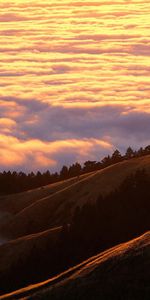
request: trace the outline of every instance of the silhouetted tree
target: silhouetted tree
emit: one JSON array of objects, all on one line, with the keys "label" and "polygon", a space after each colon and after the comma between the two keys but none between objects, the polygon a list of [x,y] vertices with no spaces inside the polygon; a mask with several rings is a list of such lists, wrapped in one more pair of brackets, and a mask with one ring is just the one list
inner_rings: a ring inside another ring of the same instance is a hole
[{"label": "silhouetted tree", "polygon": [[63,180],[68,178],[68,167],[67,166],[63,166],[60,172],[60,179],[64,179]]},{"label": "silhouetted tree", "polygon": [[150,146],[149,144],[146,148],[145,146],[144,153],[145,155],[149,155],[150,153]]},{"label": "silhouetted tree", "polygon": [[87,161],[84,163],[83,170],[83,171],[88,173],[89,172],[94,171],[96,168],[97,162],[95,161]]},{"label": "silhouetted tree", "polygon": [[82,168],[80,164],[78,163],[76,163],[74,164],[69,167],[68,174],[69,177],[73,177],[81,174],[82,170]]},{"label": "silhouetted tree", "polygon": [[130,159],[134,157],[135,155],[135,153],[131,147],[128,147],[126,153],[125,152],[125,157],[126,159]]},{"label": "silhouetted tree", "polygon": [[108,166],[111,165],[112,161],[111,162],[111,157],[109,155],[105,157],[101,160],[101,167],[103,167],[103,168]]},{"label": "silhouetted tree", "polygon": [[122,156],[118,149],[116,149],[112,155],[111,160],[113,163],[117,163],[121,161],[122,160]]},{"label": "silhouetted tree", "polygon": [[144,149],[142,147],[136,152],[136,156],[139,157],[144,155]]}]

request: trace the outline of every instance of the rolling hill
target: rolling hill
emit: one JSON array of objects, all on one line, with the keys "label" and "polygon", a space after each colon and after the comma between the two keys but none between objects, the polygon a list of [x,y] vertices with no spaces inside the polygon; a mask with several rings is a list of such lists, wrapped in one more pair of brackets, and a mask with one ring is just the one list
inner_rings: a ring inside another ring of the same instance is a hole
[{"label": "rolling hill", "polygon": [[[24,192],[11,195],[1,196],[0,197],[0,227],[4,224],[13,220],[14,216],[20,212],[25,208],[35,203],[39,200],[44,199],[47,197],[49,197],[55,193],[64,189],[71,185],[77,181],[77,177],[73,177],[75,178],[68,179],[64,181],[62,181],[35,189]],[[82,180],[82,179],[87,177],[92,174],[87,174],[89,173],[81,175],[78,179],[78,181]],[[0,245],[6,239],[1,236],[0,241]]]},{"label": "rolling hill", "polygon": [[[146,169],[150,174],[150,156],[143,156],[145,157],[136,158],[118,163],[99,171],[89,174],[83,178],[81,176],[80,180],[73,179],[63,183],[60,183],[53,187],[46,188],[47,196],[43,198],[43,190],[39,192],[42,193],[42,197],[35,198],[39,191],[33,191],[33,197],[30,201],[26,200],[27,202],[21,210],[19,207],[19,212],[14,215],[5,225],[0,228],[0,233],[5,235],[5,237],[14,238],[46,230],[56,226],[61,226],[65,222],[69,223],[77,206],[82,206],[88,202],[95,202],[99,194],[105,195],[108,194],[120,185],[123,180],[129,175],[139,169]],[[25,192],[25,200],[29,195]],[[9,206],[11,202],[11,196],[9,199]],[[17,196],[19,200],[19,195],[17,195]]]},{"label": "rolling hill", "polygon": [[[14,215],[18,213],[25,208],[31,205],[40,199],[42,199],[55,193],[71,185],[77,181],[77,177],[73,177],[75,178],[68,179],[64,181],[60,181],[52,184],[35,189],[24,192],[11,195],[1,196],[0,197],[0,210],[1,214],[3,212],[12,215]],[[78,179],[79,180],[83,180],[81,179],[85,178],[90,175],[89,173],[81,175]]]},{"label": "rolling hill", "polygon": [[[42,259],[46,254],[48,256],[51,251],[52,254],[60,234],[61,227],[57,227],[52,229],[47,230],[41,233],[38,233],[23,237],[7,242],[0,246],[0,283],[1,281],[0,288],[0,296],[3,291],[8,290],[15,284],[17,287],[20,283],[20,280],[22,272],[24,272],[26,277],[27,275],[29,278],[32,271],[33,266],[38,263],[36,259],[37,252],[40,252],[41,256],[41,262],[44,262]],[[20,272],[20,276],[18,277],[15,271],[16,270]],[[53,259],[52,255],[50,259]],[[26,281],[29,282],[29,280]],[[47,250],[48,247],[48,252]]]},{"label": "rolling hill", "polygon": [[[7,214],[11,214],[11,218],[5,218],[5,224],[1,221],[0,232],[0,236],[2,240],[2,244],[0,247],[0,275],[1,289],[0,294],[43,281],[77,264],[99,252],[118,244],[134,238],[150,229],[149,214],[149,183],[145,186],[148,192],[141,186],[139,197],[135,196],[127,195],[123,197],[125,193],[114,196],[110,201],[109,196],[112,191],[117,190],[125,178],[139,170],[145,169],[147,174],[150,174],[150,155],[121,162],[101,170],[51,185],[47,186],[43,188],[19,194],[9,196],[1,199],[1,212]],[[78,206],[80,208],[81,217],[74,228],[74,214]],[[100,206],[95,206],[100,195],[108,196],[98,202]],[[95,215],[89,214],[92,210],[92,207],[96,207]],[[87,204],[92,206],[87,206],[88,211],[83,209]],[[88,212],[89,218],[85,217]]]},{"label": "rolling hill", "polygon": [[149,277],[150,279],[150,232],[148,232],[143,235],[126,243],[121,244],[92,257],[84,262],[49,280],[34,285],[0,297],[0,299],[28,299],[43,300],[47,299],[60,300],[67,300],[65,299],[73,300],[77,299],[80,300],[91,299],[95,300],[102,299],[100,300],[120,299],[125,300],[129,299],[136,300],[149,300],[150,292]]}]

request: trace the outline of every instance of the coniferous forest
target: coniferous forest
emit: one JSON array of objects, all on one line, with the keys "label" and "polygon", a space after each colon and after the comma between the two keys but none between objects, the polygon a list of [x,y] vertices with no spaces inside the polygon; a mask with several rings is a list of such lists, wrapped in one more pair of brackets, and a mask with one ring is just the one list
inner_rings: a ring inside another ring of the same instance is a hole
[{"label": "coniferous forest", "polygon": [[64,180],[90,172],[106,168],[107,167],[116,163],[136,157],[139,157],[150,154],[150,146],[146,146],[148,147],[138,149],[140,150],[135,151],[129,146],[124,155],[119,152],[119,150],[115,150],[113,154],[105,157],[100,161],[86,161],[82,166],[78,163],[73,164],[69,167],[63,166],[60,172],[51,173],[48,169],[44,174],[39,171],[36,173],[32,172],[27,174],[23,172],[10,171],[6,172],[7,171],[0,173],[0,194],[3,195],[17,193],[40,187],[60,181]]}]

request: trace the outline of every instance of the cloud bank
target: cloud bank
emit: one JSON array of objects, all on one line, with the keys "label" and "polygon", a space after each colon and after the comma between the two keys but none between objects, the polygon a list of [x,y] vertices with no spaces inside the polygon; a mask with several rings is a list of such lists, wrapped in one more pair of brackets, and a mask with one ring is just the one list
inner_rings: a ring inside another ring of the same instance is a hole
[{"label": "cloud bank", "polygon": [[0,4],[0,141],[1,148],[0,155],[0,170],[8,169],[27,170],[48,169],[57,170],[64,164],[69,164],[77,160],[81,162],[87,159],[100,159],[104,154],[111,153],[116,147],[123,151],[129,144],[135,147],[144,146],[150,143],[150,137],[149,133],[150,123],[150,29],[149,21],[150,17],[150,1],[135,0],[131,1],[118,0],[114,1],[76,1],[64,0],[60,1],[22,0],[13,0],[7,4],[2,0]]}]

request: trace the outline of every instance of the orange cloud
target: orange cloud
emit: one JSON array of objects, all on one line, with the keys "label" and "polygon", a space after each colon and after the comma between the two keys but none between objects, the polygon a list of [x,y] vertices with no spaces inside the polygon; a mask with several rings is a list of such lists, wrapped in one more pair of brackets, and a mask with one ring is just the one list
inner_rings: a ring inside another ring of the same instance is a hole
[{"label": "orange cloud", "polygon": [[11,127],[16,126],[16,122],[14,120],[7,118],[0,118],[0,128],[1,126],[4,127]]},{"label": "orange cloud", "polygon": [[[0,130],[3,147],[1,159],[3,165],[13,166],[30,165],[34,168],[49,165],[55,167],[61,160],[57,156],[62,155],[62,162],[68,161],[69,153],[73,153],[71,160],[89,156],[93,159],[97,148],[107,149],[106,145],[102,144],[105,136],[111,135],[111,143],[117,146],[116,137],[119,133],[121,124],[122,131],[118,139],[122,142],[122,132],[126,132],[125,139],[128,144],[134,137],[139,140],[136,129],[131,137],[131,127],[137,129],[136,117],[132,118],[131,124],[134,119],[135,124],[128,129],[128,123],[119,118],[133,114],[140,115],[148,126],[148,119],[146,113],[150,112],[150,35],[149,31],[150,5],[149,0],[135,0],[131,1],[119,0],[94,1],[46,0],[11,0],[8,5],[7,1],[1,0],[0,7]],[[143,128],[144,143],[148,139]],[[112,119],[119,124],[113,127]],[[51,142],[45,142],[41,140],[51,140]],[[48,132],[46,138],[44,132]],[[103,119],[102,123],[97,121]]]},{"label": "orange cloud", "polygon": [[56,168],[60,165],[59,156],[60,155],[62,156],[68,154],[69,155],[73,154],[76,160],[83,161],[91,156],[92,152],[96,149],[100,151],[104,149],[108,151],[112,150],[113,146],[109,142],[101,140],[95,139],[89,139],[79,140],[75,139],[54,141],[55,142],[45,142],[38,140],[33,140],[23,141],[11,136],[0,134],[0,146],[1,150],[0,157],[1,165],[4,168],[9,166],[12,168],[16,168],[21,167],[34,170],[40,168]]}]

